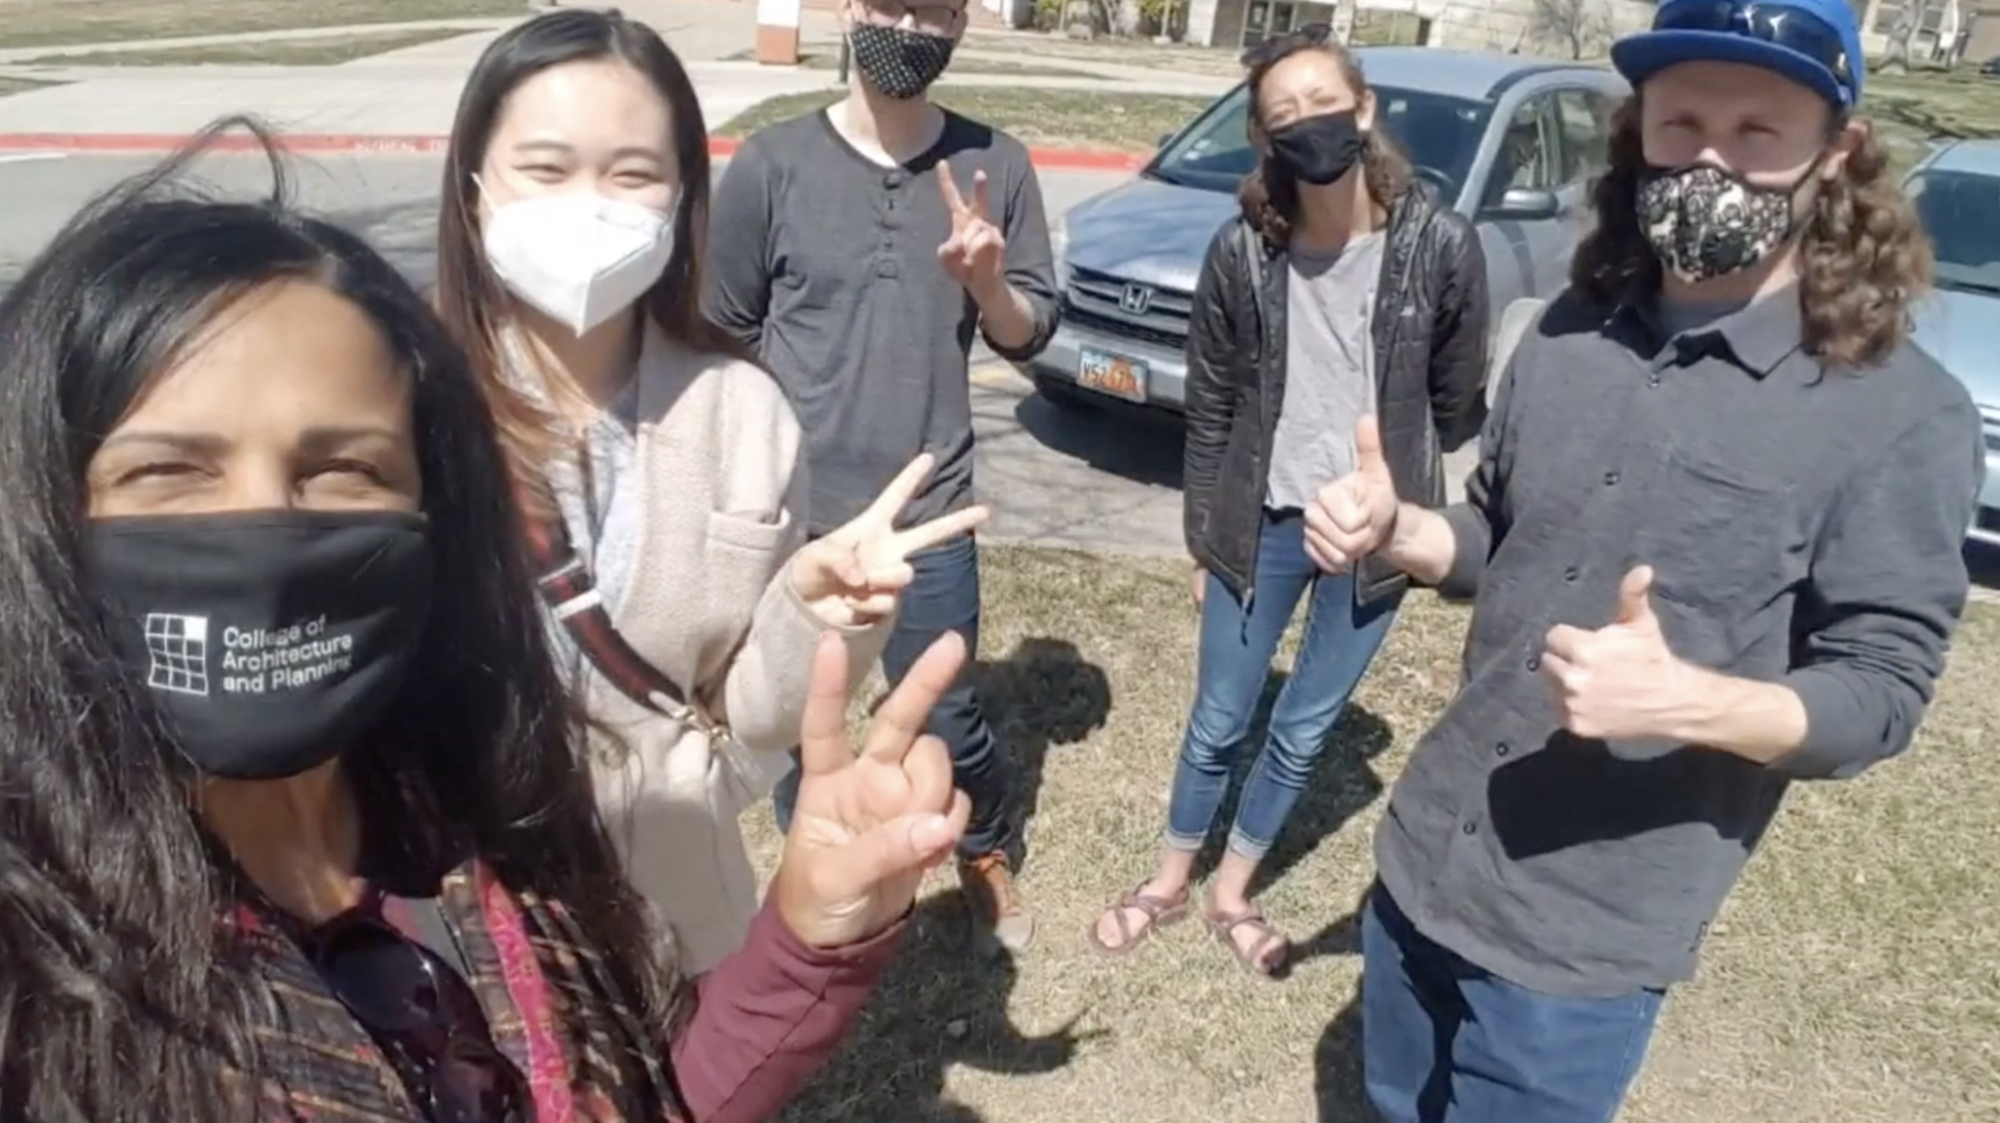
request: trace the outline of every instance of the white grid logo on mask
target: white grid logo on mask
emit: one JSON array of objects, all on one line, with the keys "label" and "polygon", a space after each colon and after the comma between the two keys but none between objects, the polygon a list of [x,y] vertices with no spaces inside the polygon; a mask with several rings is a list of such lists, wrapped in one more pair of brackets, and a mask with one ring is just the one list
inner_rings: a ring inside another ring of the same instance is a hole
[{"label": "white grid logo on mask", "polygon": [[196,695],[209,694],[207,669],[208,617],[150,612],[145,619],[144,631],[149,657],[148,685],[157,690]]}]

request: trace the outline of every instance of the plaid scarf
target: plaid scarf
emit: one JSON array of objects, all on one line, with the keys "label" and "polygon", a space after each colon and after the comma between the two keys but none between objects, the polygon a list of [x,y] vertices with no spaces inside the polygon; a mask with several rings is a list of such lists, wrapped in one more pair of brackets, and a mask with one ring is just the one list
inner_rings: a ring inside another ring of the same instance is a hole
[{"label": "plaid scarf", "polygon": [[[665,1061],[665,1042],[652,1042],[603,961],[560,903],[506,890],[487,865],[475,858],[448,872],[438,900],[471,969],[467,982],[481,1003],[498,1048],[528,1076],[535,1100],[535,1123],[685,1123],[687,1114]],[[258,1030],[263,1076],[252,1085],[237,1073],[228,1083],[258,1088],[260,1123],[416,1123],[424,1118],[394,1069],[367,1033],[334,995],[268,905],[247,901],[237,906],[235,923],[276,1001],[273,1019]]]}]

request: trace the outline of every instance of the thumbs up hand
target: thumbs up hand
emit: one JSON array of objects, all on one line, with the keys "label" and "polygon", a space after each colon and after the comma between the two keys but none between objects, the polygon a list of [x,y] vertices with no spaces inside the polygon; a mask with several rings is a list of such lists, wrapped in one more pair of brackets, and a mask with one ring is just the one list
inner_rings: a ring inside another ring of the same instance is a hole
[{"label": "thumbs up hand", "polygon": [[1381,549],[1394,534],[1398,505],[1394,482],[1384,458],[1377,419],[1369,414],[1358,421],[1355,434],[1356,468],[1347,475],[1322,487],[1305,512],[1305,541],[1308,554],[1321,569],[1331,573],[1347,572],[1357,560]]},{"label": "thumbs up hand", "polygon": [[1654,571],[1643,564],[1629,571],[1621,583],[1613,621],[1603,628],[1588,630],[1559,624],[1548,632],[1539,666],[1550,687],[1562,727],[1580,737],[1614,741],[1664,737],[1680,712],[1691,668],[1672,654],[1650,600]]}]

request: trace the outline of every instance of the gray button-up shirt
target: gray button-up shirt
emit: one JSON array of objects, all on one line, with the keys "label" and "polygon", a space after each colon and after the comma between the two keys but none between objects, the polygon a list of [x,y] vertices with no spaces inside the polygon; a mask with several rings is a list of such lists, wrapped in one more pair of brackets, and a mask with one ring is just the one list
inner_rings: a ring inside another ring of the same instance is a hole
[{"label": "gray button-up shirt", "polygon": [[[1904,749],[1921,721],[1969,590],[1959,546],[1973,516],[1983,466],[1979,417],[1966,391],[1924,353],[1905,343],[1878,369],[1830,372],[1802,351],[1798,294],[1790,289],[1660,344],[1646,317],[1626,308],[1608,314],[1567,293],[1552,303],[1512,356],[1463,503],[1446,511],[1459,551],[1441,592],[1476,598],[1464,656],[1462,688],[1398,780],[1375,844],[1382,882],[1424,934],[1505,979],[1548,994],[1589,997],[1662,987],[1692,975],[1700,940],[1794,779],[1845,777]],[[1800,751],[1770,767],[1698,746],[1608,746],[1563,732],[1538,667],[1546,632],[1559,622],[1594,629],[1612,621],[1621,577],[1641,562],[1655,567],[1654,607],[1673,652],[1689,662],[1735,676],[1789,685],[1803,701],[1810,730]]]}]

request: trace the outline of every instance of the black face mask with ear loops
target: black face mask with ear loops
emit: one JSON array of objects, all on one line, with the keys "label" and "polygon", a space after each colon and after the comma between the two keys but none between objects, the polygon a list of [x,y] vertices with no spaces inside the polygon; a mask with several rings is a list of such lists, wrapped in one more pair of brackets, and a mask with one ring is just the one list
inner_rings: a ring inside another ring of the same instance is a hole
[{"label": "black face mask with ear loops", "polygon": [[920,96],[935,82],[949,63],[955,47],[954,39],[905,28],[858,23],[849,32],[854,61],[872,87],[887,97],[904,100]]},{"label": "black face mask with ear loops", "polygon": [[1336,182],[1359,161],[1365,146],[1365,134],[1360,130],[1356,110],[1344,110],[1304,118],[1271,132],[1269,137],[1273,159],[1285,170],[1307,183],[1323,186]]}]

